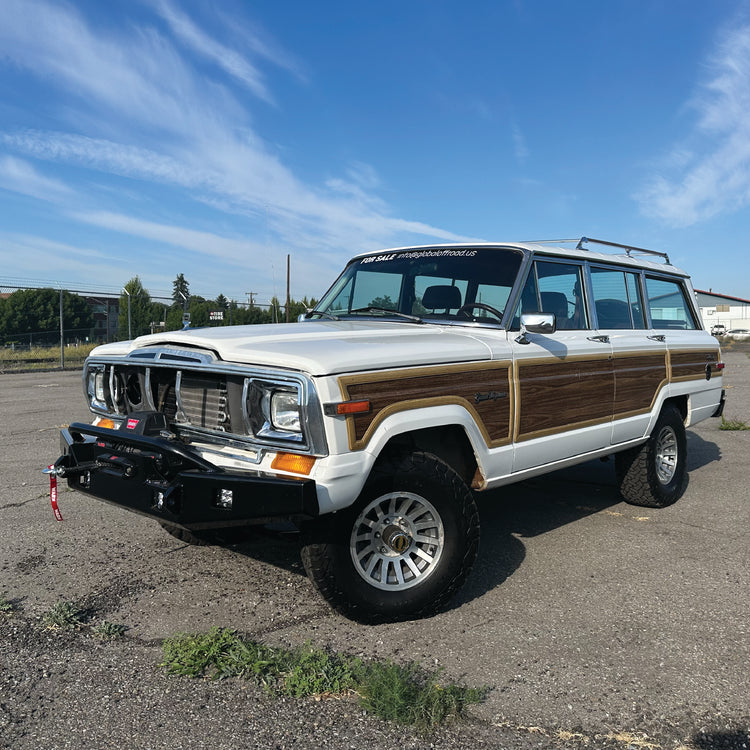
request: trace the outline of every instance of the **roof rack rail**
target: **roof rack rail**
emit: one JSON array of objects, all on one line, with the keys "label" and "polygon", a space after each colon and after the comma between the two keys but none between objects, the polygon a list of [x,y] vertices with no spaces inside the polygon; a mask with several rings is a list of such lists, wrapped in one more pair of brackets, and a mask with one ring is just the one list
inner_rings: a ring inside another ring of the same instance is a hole
[{"label": "roof rack rail", "polygon": [[584,237],[581,237],[575,249],[588,250],[583,245],[587,243],[591,243],[624,249],[629,257],[632,252],[658,256],[663,258],[667,264],[671,264],[668,254],[664,252],[651,250],[608,241]]}]

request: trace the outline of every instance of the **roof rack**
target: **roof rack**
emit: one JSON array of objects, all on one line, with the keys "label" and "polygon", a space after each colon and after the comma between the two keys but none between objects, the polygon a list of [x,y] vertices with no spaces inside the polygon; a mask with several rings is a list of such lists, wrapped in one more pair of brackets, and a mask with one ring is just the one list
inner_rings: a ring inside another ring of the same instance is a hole
[{"label": "roof rack", "polygon": [[581,237],[575,249],[588,250],[583,245],[587,243],[591,243],[624,249],[629,257],[632,252],[658,256],[663,258],[667,264],[671,264],[669,257],[665,252],[651,250],[608,241],[584,237]]}]

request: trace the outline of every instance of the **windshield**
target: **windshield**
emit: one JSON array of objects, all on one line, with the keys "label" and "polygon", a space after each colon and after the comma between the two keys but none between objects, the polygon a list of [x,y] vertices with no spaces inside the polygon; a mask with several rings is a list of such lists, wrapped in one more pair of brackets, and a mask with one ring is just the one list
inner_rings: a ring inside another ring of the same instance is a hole
[{"label": "windshield", "polygon": [[365,257],[351,263],[324,297],[310,316],[345,318],[368,316],[387,317],[391,319],[420,322],[430,320],[465,322],[472,321],[499,323],[502,318],[523,257],[520,251],[510,249],[439,248],[412,250]]}]

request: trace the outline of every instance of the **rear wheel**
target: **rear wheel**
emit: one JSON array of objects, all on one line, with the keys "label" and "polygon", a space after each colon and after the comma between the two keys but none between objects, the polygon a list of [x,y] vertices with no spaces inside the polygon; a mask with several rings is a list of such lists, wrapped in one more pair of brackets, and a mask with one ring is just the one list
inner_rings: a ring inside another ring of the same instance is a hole
[{"label": "rear wheel", "polygon": [[357,501],[351,508],[320,520],[306,529],[302,557],[308,576],[326,599],[343,614],[364,622],[394,621],[427,616],[441,609],[457,591],[469,573],[477,553],[479,537],[478,513],[470,489],[452,468],[431,453],[415,452],[395,455],[377,464]]},{"label": "rear wheel", "polygon": [[657,508],[665,507],[674,503],[681,497],[685,489],[687,473],[686,452],[686,434],[682,416],[674,406],[670,405],[664,407],[649,438],[644,444],[633,449],[616,454],[615,459],[616,474],[621,494],[626,502],[634,505]]}]

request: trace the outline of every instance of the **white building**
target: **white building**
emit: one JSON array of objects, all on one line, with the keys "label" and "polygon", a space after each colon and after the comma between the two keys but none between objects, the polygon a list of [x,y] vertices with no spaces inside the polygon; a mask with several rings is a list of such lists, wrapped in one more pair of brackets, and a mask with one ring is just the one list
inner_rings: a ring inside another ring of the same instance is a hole
[{"label": "white building", "polygon": [[727,330],[735,328],[750,328],[750,300],[714,293],[710,291],[695,290],[704,326],[709,332],[715,324],[723,324]]}]

